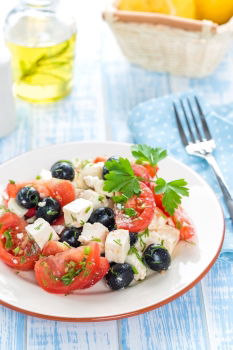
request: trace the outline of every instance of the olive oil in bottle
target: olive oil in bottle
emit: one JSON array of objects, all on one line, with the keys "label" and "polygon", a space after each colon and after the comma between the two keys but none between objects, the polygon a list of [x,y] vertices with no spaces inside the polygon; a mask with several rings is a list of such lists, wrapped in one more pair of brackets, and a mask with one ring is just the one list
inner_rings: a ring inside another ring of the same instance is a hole
[{"label": "olive oil in bottle", "polygon": [[[76,34],[74,22],[68,20],[54,10],[54,1],[44,0],[24,0],[23,5],[9,14],[6,21],[5,36],[7,45],[11,53],[15,95],[21,98],[33,102],[49,102],[57,100],[67,95],[72,90],[72,83]],[[19,15],[16,17],[15,12]]]}]

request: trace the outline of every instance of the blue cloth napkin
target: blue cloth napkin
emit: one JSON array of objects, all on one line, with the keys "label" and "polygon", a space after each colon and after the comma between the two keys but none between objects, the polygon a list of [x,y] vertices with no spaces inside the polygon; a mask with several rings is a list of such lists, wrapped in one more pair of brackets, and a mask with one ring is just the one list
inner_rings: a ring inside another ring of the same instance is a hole
[{"label": "blue cloth napkin", "polygon": [[[233,260],[233,226],[223,199],[223,196],[212,170],[205,160],[194,157],[187,154],[181,142],[178,131],[173,111],[172,102],[182,98],[188,97],[192,100],[196,92],[188,92],[184,94],[170,95],[144,102],[135,107],[130,113],[128,122],[135,143],[141,143],[163,148],[167,149],[170,155],[180,160],[192,168],[202,176],[212,188],[217,195],[223,207],[226,223],[226,235],[221,255],[224,259]],[[207,121],[213,137],[216,143],[216,149],[214,154],[219,165],[223,174],[232,194],[233,186],[233,119],[227,117],[216,113],[211,106],[206,103],[203,98],[199,96],[203,110],[206,116]],[[218,108],[218,113],[221,111]]]}]

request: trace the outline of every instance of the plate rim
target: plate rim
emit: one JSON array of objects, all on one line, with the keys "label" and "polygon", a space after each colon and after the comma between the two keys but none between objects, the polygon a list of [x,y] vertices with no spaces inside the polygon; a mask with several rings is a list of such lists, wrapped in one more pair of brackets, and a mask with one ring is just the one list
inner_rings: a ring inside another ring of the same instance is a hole
[{"label": "plate rim", "polygon": [[[101,316],[84,318],[74,317],[68,317],[54,316],[42,314],[31,311],[26,310],[22,308],[19,308],[0,299],[0,305],[8,308],[14,311],[22,313],[26,315],[48,320],[68,322],[99,322],[117,320],[142,314],[153,310],[165,305],[183,295],[197,284],[209,271],[216,261],[219,255],[224,241],[225,233],[225,220],[223,210],[217,197],[214,191],[204,179],[194,170],[184,163],[171,156],[168,157],[173,159],[172,160],[188,169],[190,171],[207,186],[212,193],[215,197],[222,215],[222,220],[223,224],[221,241],[217,252],[211,261],[201,274],[193,281],[188,285],[182,289],[178,292],[167,298],[159,302],[143,308],[128,312],[114,315],[110,316]],[[38,151],[42,151],[48,149],[70,145],[91,144],[108,144],[110,143],[115,145],[128,146],[132,145],[132,143],[121,142],[115,141],[87,141],[83,140],[83,141],[60,143],[34,149],[20,154],[0,164],[0,168],[8,164],[13,162],[19,158],[28,154],[36,153]]]}]

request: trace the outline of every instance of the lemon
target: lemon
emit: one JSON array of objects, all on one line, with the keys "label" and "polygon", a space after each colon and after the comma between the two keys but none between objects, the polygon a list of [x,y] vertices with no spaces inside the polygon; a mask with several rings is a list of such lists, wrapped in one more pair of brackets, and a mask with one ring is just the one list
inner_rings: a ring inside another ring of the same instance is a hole
[{"label": "lemon", "polygon": [[195,0],[120,0],[118,7],[121,10],[131,11],[154,12],[189,18],[196,18],[195,4]]},{"label": "lemon", "polygon": [[198,19],[207,19],[217,23],[220,24],[226,23],[233,15],[233,0],[196,0],[196,4],[197,12]]}]

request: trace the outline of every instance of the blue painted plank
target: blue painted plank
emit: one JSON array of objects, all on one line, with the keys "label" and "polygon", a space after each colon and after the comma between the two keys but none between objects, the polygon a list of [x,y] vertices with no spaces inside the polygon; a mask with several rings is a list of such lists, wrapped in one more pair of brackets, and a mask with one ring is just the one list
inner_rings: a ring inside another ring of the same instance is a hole
[{"label": "blue painted plank", "polygon": [[119,346],[118,341],[117,322],[113,321],[109,322],[95,323],[67,323],[51,321],[41,320],[32,317],[28,317],[27,324],[27,349],[34,350],[91,350],[95,349],[108,350],[118,350]]},{"label": "blue painted plank", "polygon": [[233,265],[229,263],[223,262],[218,260],[207,276],[202,280],[204,302],[206,311],[206,315],[209,331],[212,348],[219,350],[233,350]]},{"label": "blue painted plank", "polygon": [[132,349],[137,350],[145,349],[150,350],[158,349],[165,350],[204,350],[209,349],[209,345],[208,332],[202,300],[202,290],[200,284],[198,286],[171,303],[153,311],[137,317],[126,319],[121,322],[121,342],[123,350],[128,350]]},{"label": "blue painted plank", "polygon": [[26,316],[22,314],[12,311],[0,305],[0,350],[24,350],[25,348],[26,320]]}]

